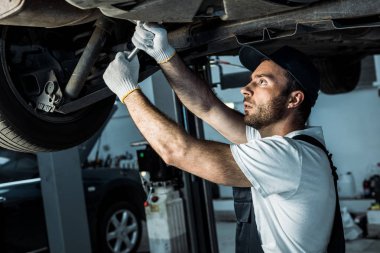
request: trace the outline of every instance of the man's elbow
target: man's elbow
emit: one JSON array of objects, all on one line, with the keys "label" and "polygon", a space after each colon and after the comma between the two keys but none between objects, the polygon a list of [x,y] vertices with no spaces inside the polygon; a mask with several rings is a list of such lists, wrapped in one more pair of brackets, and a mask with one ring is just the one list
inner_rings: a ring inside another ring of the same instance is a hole
[{"label": "man's elbow", "polygon": [[174,156],[173,150],[171,149],[165,149],[161,156],[161,157],[166,164],[171,166],[175,166],[174,164],[175,160],[173,154]]},{"label": "man's elbow", "polygon": [[181,162],[185,160],[187,146],[186,142],[182,141],[177,141],[179,142],[173,142],[170,144],[166,145],[166,146],[162,153],[161,157],[167,165],[170,165],[175,167],[179,167],[181,166]]}]

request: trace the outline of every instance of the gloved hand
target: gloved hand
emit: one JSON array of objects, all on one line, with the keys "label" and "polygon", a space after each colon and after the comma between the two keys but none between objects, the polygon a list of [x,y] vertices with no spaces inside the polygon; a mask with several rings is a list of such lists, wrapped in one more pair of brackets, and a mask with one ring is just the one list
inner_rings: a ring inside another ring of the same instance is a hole
[{"label": "gloved hand", "polygon": [[135,46],[141,50],[143,50],[152,57],[156,60],[156,62],[160,64],[169,61],[175,54],[175,49],[168,43],[167,32],[164,28],[157,24],[153,23],[143,23],[139,21],[137,23],[135,32],[133,38],[132,36],[132,41]]},{"label": "gloved hand", "polygon": [[115,57],[115,58],[109,65],[103,75],[103,78],[108,87],[118,96],[122,103],[124,103],[124,99],[133,91],[139,88],[138,84],[139,68],[139,62],[137,57],[135,57],[129,62],[127,58],[130,52],[118,52]]}]

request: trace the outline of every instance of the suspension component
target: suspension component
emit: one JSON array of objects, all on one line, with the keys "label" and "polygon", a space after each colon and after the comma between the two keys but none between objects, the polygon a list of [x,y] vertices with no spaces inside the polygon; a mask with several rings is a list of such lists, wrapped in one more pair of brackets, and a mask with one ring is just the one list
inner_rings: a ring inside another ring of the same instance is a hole
[{"label": "suspension component", "polygon": [[49,78],[47,82],[45,83],[44,88],[41,94],[37,97],[36,101],[36,105],[37,109],[42,110],[46,112],[54,112],[56,107],[61,101],[62,97],[62,93],[58,84],[57,78],[56,77],[54,73],[55,72],[51,70],[49,73]]},{"label": "suspension component", "polygon": [[95,23],[96,28],[93,33],[76,66],[64,91],[65,95],[72,99],[77,98],[84,85],[90,71],[95,62],[100,51],[104,45],[107,33],[111,32],[113,21],[103,16]]}]

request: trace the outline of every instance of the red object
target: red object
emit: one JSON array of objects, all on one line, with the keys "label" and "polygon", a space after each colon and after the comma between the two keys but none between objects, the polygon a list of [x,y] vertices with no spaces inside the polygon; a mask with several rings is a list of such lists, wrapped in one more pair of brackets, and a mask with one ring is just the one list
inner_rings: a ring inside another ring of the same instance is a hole
[{"label": "red object", "polygon": [[365,179],[363,182],[363,185],[364,197],[367,198],[371,197],[370,186],[370,181]]},{"label": "red object", "polygon": [[152,202],[157,202],[159,199],[159,197],[157,196],[153,196],[151,199]]},{"label": "red object", "polygon": [[149,205],[148,201],[145,201],[144,203],[144,207],[150,206]]}]

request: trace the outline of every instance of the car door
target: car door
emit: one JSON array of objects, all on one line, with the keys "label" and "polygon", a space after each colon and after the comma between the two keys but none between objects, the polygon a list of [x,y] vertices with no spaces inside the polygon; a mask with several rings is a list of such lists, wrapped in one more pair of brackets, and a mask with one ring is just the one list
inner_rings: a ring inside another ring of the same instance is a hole
[{"label": "car door", "polygon": [[22,153],[0,149],[0,156],[0,242],[0,252],[14,253],[15,252],[26,252],[40,250],[47,248],[48,243],[40,183],[36,156],[31,154]]}]

